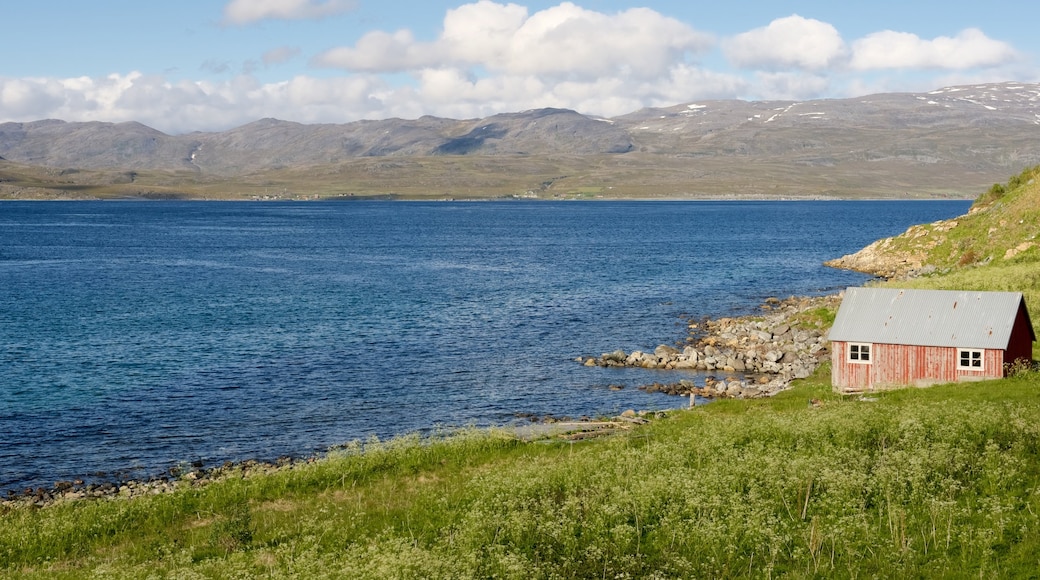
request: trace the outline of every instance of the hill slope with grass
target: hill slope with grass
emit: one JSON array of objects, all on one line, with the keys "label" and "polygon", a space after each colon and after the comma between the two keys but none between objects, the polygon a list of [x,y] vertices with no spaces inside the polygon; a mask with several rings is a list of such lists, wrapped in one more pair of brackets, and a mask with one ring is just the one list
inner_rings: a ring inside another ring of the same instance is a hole
[{"label": "hill slope with grass", "polygon": [[996,184],[977,199],[967,214],[953,219],[912,226],[903,234],[877,241],[856,253],[827,262],[830,266],[860,271],[887,278],[904,278],[933,273],[948,273],[956,269],[993,264],[1006,265],[1040,262],[1040,165],[1012,177],[1007,184]]},{"label": "hill slope with grass", "polygon": [[[912,226],[903,234],[877,241],[856,253],[826,263],[831,266],[856,270],[887,278],[889,287],[935,289],[1023,292],[1035,331],[1040,335],[1040,208],[1040,166],[1034,166],[1011,177],[1006,184],[996,184],[979,196],[967,214],[953,219]],[[1040,352],[1034,344],[1034,359]]]}]

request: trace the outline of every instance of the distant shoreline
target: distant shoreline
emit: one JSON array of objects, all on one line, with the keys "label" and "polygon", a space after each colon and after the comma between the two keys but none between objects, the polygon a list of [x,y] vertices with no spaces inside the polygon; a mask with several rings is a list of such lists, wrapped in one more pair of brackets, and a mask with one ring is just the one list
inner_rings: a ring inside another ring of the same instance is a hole
[{"label": "distant shoreline", "polygon": [[769,197],[748,195],[744,196],[625,197],[597,197],[593,198],[573,197],[549,198],[505,197],[469,197],[449,198],[401,196],[333,196],[310,199],[280,198],[263,199],[231,197],[227,198],[191,197],[170,196],[166,197],[133,196],[117,197],[0,197],[0,203],[9,202],[131,202],[154,203],[183,202],[275,203],[378,202],[425,203],[566,203],[583,202],[590,203],[613,202],[666,202],[670,203],[683,202],[697,203],[702,202],[843,202],[853,201],[862,202],[973,201],[973,197],[946,196],[908,197],[863,197],[841,196]]}]

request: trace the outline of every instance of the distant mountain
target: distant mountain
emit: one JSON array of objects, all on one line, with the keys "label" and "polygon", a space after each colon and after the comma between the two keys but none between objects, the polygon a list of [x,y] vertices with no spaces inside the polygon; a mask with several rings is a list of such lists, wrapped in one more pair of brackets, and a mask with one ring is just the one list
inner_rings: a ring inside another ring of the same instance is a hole
[{"label": "distant mountain", "polygon": [[624,153],[635,148],[625,127],[561,109],[541,109],[466,121],[426,117],[411,121],[396,119],[335,124],[307,125],[268,118],[220,133],[195,133],[171,136],[137,123],[69,123],[55,120],[0,124],[0,155],[12,161],[36,165],[89,169],[188,170],[228,175],[290,166],[334,163],[356,157],[416,157],[446,155],[508,155]]},{"label": "distant mountain", "polygon": [[[217,180],[278,171],[291,182],[293,172],[321,166],[340,173],[371,158],[426,160],[428,168],[448,164],[435,158],[511,158],[500,167],[525,167],[518,157],[540,161],[530,166],[535,186],[549,179],[571,179],[576,190],[591,184],[604,191],[643,183],[646,194],[675,195],[685,189],[696,194],[698,182],[716,189],[728,181],[748,196],[803,191],[810,194],[894,194],[904,188],[910,194],[943,192],[970,193],[1040,161],[1040,84],[1002,83],[946,88],[926,93],[901,93],[832,100],[749,102],[735,100],[691,102],[666,108],[646,109],[606,120],[560,109],[537,109],[468,121],[430,117],[308,125],[266,118],[228,131],[169,135],[137,123],[71,123],[55,120],[0,124],[0,158],[18,164],[48,168],[105,171],[159,171]],[[495,169],[484,167],[481,184]],[[435,183],[447,191],[451,182]]]}]

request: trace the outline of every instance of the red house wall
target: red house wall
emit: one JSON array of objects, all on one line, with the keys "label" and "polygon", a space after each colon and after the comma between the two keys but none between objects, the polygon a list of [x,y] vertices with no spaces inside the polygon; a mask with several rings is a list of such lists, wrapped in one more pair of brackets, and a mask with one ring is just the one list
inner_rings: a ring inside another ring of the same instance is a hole
[{"label": "red house wall", "polygon": [[833,342],[832,347],[832,383],[835,387],[854,390],[864,390],[895,386],[951,382],[985,378],[998,378],[1004,376],[1004,352],[1000,350],[985,350],[983,356],[983,371],[959,370],[957,348],[882,344],[872,344],[872,360],[870,364],[854,363],[847,360],[847,342]]},{"label": "red house wall", "polygon": [[1032,356],[1032,347],[1033,337],[1030,331],[1031,329],[1027,313],[1024,305],[1019,308],[1009,341],[1005,356],[1006,362],[1010,363],[1020,359],[1031,360]]}]

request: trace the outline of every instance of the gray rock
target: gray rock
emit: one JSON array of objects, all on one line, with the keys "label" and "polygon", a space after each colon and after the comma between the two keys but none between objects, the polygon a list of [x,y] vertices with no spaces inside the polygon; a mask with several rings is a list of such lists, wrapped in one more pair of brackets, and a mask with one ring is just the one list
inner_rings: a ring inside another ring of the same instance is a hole
[{"label": "gray rock", "polygon": [[669,358],[677,356],[680,353],[677,349],[667,345],[660,345],[654,349],[654,354],[661,358]]},{"label": "gray rock", "polygon": [[601,359],[606,362],[617,362],[624,363],[627,357],[626,353],[622,350],[619,349],[610,353],[606,353],[602,354]]}]

